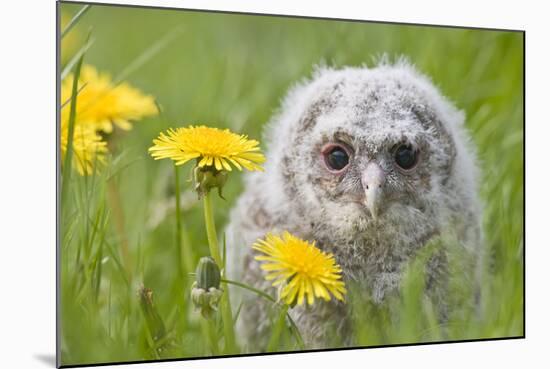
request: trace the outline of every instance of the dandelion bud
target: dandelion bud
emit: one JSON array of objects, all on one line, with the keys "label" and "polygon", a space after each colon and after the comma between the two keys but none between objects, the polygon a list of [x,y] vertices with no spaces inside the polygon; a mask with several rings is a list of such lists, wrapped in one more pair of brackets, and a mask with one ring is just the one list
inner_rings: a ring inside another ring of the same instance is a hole
[{"label": "dandelion bud", "polygon": [[220,287],[221,274],[219,268],[212,257],[202,257],[199,261],[196,271],[196,280],[192,286],[191,297],[196,309],[201,312],[202,316],[207,319],[211,317],[216,310],[217,312],[217,307],[223,293],[223,291]]},{"label": "dandelion bud", "polygon": [[207,290],[212,287],[218,289],[220,285],[220,281],[221,277],[220,270],[218,266],[212,257],[208,256],[209,257],[202,257],[199,261],[196,271],[196,275],[197,287]]},{"label": "dandelion bud", "polygon": [[199,198],[207,193],[212,189],[217,188],[218,190],[219,196],[223,198],[222,189],[225,184],[227,180],[228,173],[224,170],[218,170],[212,166],[201,167],[197,166],[194,170],[194,189],[198,192]]}]

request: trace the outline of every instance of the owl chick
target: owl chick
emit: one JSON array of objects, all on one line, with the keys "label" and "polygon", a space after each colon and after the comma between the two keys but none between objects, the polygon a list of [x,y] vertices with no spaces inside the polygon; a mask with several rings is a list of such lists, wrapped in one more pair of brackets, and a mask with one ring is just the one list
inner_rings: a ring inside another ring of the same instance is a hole
[{"label": "owl chick", "polygon": [[[464,267],[468,274],[475,276],[481,253],[480,209],[477,193],[477,170],[475,156],[463,124],[465,116],[447,100],[430,81],[406,61],[393,64],[383,62],[372,68],[318,69],[312,78],[292,88],[268,128],[265,173],[255,172],[246,177],[245,189],[232,211],[227,231],[228,275],[276,295],[276,290],[266,281],[250,246],[267,233],[288,231],[306,240],[315,241],[318,247],[333,254],[342,268],[344,282],[357,284],[374,304],[383,304],[387,296],[398,293],[405,266],[425,245],[436,237],[454,235],[465,252]],[[327,333],[334,328],[345,344],[353,345],[350,322],[350,309],[345,303],[320,301],[311,307],[294,307],[291,312],[309,348],[323,348],[330,344]],[[269,337],[268,305],[243,295],[244,302],[238,323],[239,335],[249,350],[262,350]],[[445,288],[447,267],[445,251],[440,251],[426,265],[426,290],[444,320],[448,297]]]}]

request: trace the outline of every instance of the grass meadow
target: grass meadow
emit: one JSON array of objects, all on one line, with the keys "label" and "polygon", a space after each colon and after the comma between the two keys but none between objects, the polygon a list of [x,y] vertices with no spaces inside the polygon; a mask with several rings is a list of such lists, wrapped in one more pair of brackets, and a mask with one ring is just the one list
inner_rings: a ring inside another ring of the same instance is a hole
[{"label": "grass meadow", "polygon": [[[169,128],[198,123],[227,128],[261,141],[263,128],[289,87],[311,74],[314,65],[371,65],[377,55],[405,56],[432,79],[450,99],[467,114],[466,122],[478,151],[482,175],[480,189],[484,205],[485,262],[480,312],[462,306],[459,301],[451,310],[451,319],[442,326],[422,297],[422,260],[415,260],[402,286],[403,294],[386,309],[356,300],[350,290],[350,303],[364,304],[365,315],[354,323],[356,340],[360,346],[515,336],[523,335],[524,174],[523,81],[523,33],[508,32],[197,12],[92,5],[71,24],[70,19],[82,9],[83,4],[59,4],[63,25],[72,24],[61,44],[61,67],[66,75],[78,68],[78,58],[154,97],[160,113],[134,121],[131,131],[116,129],[101,136],[109,149],[100,170],[85,176],[63,166],[59,224],[60,316],[59,347],[62,365],[193,357],[242,353],[241,349],[223,350],[224,335],[219,315],[208,326],[193,308],[189,294],[195,276],[177,270],[193,271],[200,256],[209,255],[202,207],[189,182],[190,164],[178,168],[181,185],[181,238],[190,247],[182,256],[177,244],[175,206],[174,169],[170,160],[153,161],[147,150],[159,133]],[[241,172],[233,171],[224,189],[225,201],[214,195],[214,215],[220,238],[230,210],[242,189]],[[282,335],[273,351],[299,350],[302,346],[288,333]],[[137,293],[142,285],[152,291],[152,305]],[[398,319],[389,319],[389,310],[397,312]],[[452,285],[461,286],[459,272]],[[232,301],[235,315],[240,301]]]}]

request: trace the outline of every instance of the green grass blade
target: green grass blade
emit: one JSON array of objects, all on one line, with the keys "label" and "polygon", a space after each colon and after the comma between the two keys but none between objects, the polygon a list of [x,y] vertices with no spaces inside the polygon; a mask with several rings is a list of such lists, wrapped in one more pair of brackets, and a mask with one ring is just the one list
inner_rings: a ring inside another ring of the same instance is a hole
[{"label": "green grass blade", "polygon": [[[62,109],[68,104],[71,102],[71,97],[69,97],[66,101],[61,104],[60,109]],[[80,88],[79,88],[77,92],[77,96],[79,95],[82,90],[86,87],[87,83],[86,81],[85,84],[84,82]]]},{"label": "green grass blade", "polygon": [[77,52],[67,63],[63,69],[61,73],[61,80],[63,80],[68,75],[75,65],[80,59],[88,50],[92,45],[94,43],[95,39],[91,39],[83,45]]},{"label": "green grass blade", "polygon": [[87,12],[91,7],[91,5],[86,5],[81,8],[69,22],[61,34],[61,39],[63,39],[78,22]]},{"label": "green grass blade", "polygon": [[238,307],[233,319],[233,323],[235,326],[237,322],[240,315],[240,314],[243,304],[242,300]]},{"label": "green grass blade", "polygon": [[118,85],[129,76],[145,64],[179,35],[183,32],[181,27],[176,27],[174,30],[168,33],[155,42],[148,48],[139,55],[129,64],[120,72],[113,82],[114,85]]},{"label": "green grass blade", "polygon": [[223,241],[222,258],[222,263],[224,271],[226,270],[226,235],[224,231],[223,237]]},{"label": "green grass blade", "polygon": [[279,347],[280,340],[282,332],[285,327],[285,319],[287,315],[288,309],[288,305],[284,304],[280,309],[279,315],[272,330],[272,333],[269,342],[267,346],[267,352],[276,352]]},{"label": "green grass blade", "polygon": [[[85,54],[84,52],[78,60],[75,70],[74,80],[73,80],[71,97],[69,118],[68,123],[68,129],[67,146],[62,171],[62,179],[61,198],[62,204],[67,198],[71,174],[72,168],[73,144],[74,132],[76,117],[76,107],[78,91],[78,81]],[[87,38],[90,39],[90,33]],[[59,123],[61,126],[62,122]],[[61,129],[60,132],[62,134]]]}]

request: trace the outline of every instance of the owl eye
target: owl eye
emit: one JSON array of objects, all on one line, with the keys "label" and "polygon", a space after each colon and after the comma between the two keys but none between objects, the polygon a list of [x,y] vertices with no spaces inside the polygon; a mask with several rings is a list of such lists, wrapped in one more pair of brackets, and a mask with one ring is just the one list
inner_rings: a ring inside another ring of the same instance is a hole
[{"label": "owl eye", "polygon": [[347,149],[341,145],[337,144],[329,144],[324,147],[322,151],[324,158],[324,162],[328,169],[332,172],[340,172],[348,166],[350,158]]},{"label": "owl eye", "polygon": [[405,170],[409,170],[415,167],[418,161],[418,155],[417,151],[411,145],[403,144],[398,146],[394,154],[394,159],[397,165],[401,168]]}]

